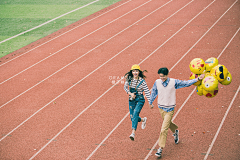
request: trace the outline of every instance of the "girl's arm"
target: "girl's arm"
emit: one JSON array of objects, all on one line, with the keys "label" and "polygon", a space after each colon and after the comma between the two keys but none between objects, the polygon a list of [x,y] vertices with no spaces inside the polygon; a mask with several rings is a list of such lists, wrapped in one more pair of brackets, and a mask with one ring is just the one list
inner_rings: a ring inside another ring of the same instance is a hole
[{"label": "girl's arm", "polygon": [[128,85],[128,81],[126,81],[124,85],[124,90],[125,90],[127,94],[129,94]]},{"label": "girl's arm", "polygon": [[153,102],[154,101],[158,94],[157,86],[156,81],[155,82],[152,88],[151,95],[149,103],[151,106]]},{"label": "girl's arm", "polygon": [[143,81],[142,86],[143,84],[143,89],[147,98],[149,103],[150,103],[150,92],[148,87],[145,81]]}]

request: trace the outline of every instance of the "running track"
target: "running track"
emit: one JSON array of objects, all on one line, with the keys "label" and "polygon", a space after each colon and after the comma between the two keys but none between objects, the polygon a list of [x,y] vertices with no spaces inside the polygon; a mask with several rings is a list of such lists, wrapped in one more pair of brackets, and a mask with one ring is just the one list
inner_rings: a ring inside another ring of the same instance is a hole
[{"label": "running track", "polygon": [[188,65],[193,58],[199,57],[205,60],[211,57],[217,57],[220,64],[224,64],[232,74],[233,80],[231,84],[227,86],[219,85],[219,94],[212,99],[197,95],[194,86],[183,89],[177,90],[177,104],[174,120],[178,125],[180,130],[180,141],[178,145],[174,144],[170,130],[168,136],[166,148],[164,149],[162,159],[228,159],[235,160],[239,159],[240,131],[239,124],[240,100],[239,96],[240,76],[238,72],[240,67],[239,58],[240,28],[240,5],[238,0],[180,0],[148,0],[124,0],[111,6],[50,35],[0,59],[0,116],[1,133],[0,146],[0,159],[157,159],[154,155],[158,146],[155,145],[158,138],[162,121],[155,101],[153,110],[149,109],[147,101],[139,116],[148,117],[147,127],[144,131],[139,127],[136,133],[136,139],[133,143],[128,137],[131,132],[131,126],[128,107],[128,98],[123,88],[123,81],[122,77],[130,68],[132,64],[140,64],[142,69],[148,70],[146,81],[150,89],[158,77],[157,70],[164,65],[170,69],[170,77],[181,79],[188,79],[190,72]]}]

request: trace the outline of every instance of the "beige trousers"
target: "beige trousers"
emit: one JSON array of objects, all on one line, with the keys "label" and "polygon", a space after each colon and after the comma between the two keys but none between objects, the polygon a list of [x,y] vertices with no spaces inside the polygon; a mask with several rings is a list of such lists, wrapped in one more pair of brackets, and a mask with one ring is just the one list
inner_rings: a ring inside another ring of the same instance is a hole
[{"label": "beige trousers", "polygon": [[168,131],[169,127],[170,129],[174,134],[175,132],[175,130],[178,129],[178,126],[172,122],[172,118],[174,113],[174,110],[170,112],[166,112],[163,110],[159,108],[160,113],[163,119],[162,127],[161,130],[159,138],[159,145],[162,149],[163,148],[165,147]]}]

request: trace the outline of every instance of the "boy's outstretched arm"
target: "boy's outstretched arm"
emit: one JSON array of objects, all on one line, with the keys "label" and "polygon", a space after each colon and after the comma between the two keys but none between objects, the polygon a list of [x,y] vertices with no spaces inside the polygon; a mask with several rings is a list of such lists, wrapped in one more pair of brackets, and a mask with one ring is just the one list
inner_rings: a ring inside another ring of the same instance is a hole
[{"label": "boy's outstretched arm", "polygon": [[156,80],[154,84],[155,85],[153,85],[150,98],[149,106],[152,110],[153,106],[154,108],[153,104],[152,104],[156,97],[157,97],[158,93],[156,82]]}]

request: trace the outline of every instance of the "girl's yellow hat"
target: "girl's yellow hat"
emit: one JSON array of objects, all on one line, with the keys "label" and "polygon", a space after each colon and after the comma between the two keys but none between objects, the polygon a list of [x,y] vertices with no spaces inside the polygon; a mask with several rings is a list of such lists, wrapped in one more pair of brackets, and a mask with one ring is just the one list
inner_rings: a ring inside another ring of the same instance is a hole
[{"label": "girl's yellow hat", "polygon": [[136,70],[136,69],[141,71],[140,66],[136,64],[132,66],[131,69],[132,70]]}]

